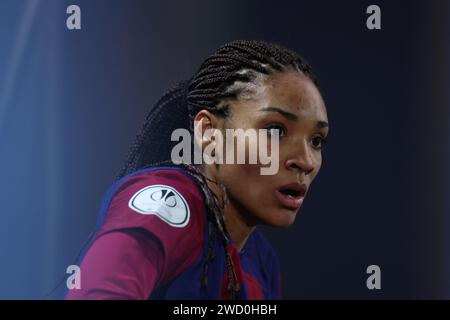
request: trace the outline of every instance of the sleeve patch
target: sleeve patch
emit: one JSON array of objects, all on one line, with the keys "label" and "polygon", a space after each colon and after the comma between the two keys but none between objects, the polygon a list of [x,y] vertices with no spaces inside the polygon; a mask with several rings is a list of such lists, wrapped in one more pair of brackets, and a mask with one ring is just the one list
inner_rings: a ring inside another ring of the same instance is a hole
[{"label": "sleeve patch", "polygon": [[170,225],[174,227],[180,228],[184,227],[188,224],[190,216],[190,210],[186,200],[184,198],[177,190],[172,187],[165,185],[150,185],[136,192],[131,198],[128,205],[133,210],[138,213],[146,215],[155,215]]}]

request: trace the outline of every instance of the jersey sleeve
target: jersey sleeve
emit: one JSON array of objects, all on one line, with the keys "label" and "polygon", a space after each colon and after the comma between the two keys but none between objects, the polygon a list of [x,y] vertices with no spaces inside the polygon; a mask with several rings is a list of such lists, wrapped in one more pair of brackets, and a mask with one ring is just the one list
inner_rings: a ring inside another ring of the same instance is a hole
[{"label": "jersey sleeve", "polygon": [[[105,249],[99,250],[99,243],[105,246],[105,237],[114,252],[103,258],[111,263],[102,265],[93,263],[80,266],[82,274],[88,274],[109,275],[105,282],[119,284],[115,290],[119,291],[123,288],[134,286],[135,292],[139,292],[139,296],[150,296],[152,289],[165,284],[192,265],[201,254],[204,241],[204,231],[206,216],[203,197],[197,185],[187,174],[179,169],[172,168],[142,172],[125,178],[114,188],[106,202],[98,223],[98,230],[95,235],[94,240],[84,259],[94,260],[92,254],[100,255]],[[111,241],[111,234],[137,232],[144,235],[144,239],[135,235],[131,238],[123,239],[120,246]],[[92,276],[91,283],[100,282],[96,280]],[[138,282],[137,278],[146,279]],[[139,263],[140,267],[132,265]],[[139,282],[144,286],[139,288]],[[147,256],[153,252],[152,256]]]},{"label": "jersey sleeve", "polygon": [[161,274],[163,258],[157,243],[136,229],[134,230],[111,232],[103,235],[94,242],[87,253],[80,267],[80,288],[69,290],[66,299],[71,300],[114,300],[119,299],[142,300],[148,298],[148,293],[153,291],[158,279],[158,275]]}]

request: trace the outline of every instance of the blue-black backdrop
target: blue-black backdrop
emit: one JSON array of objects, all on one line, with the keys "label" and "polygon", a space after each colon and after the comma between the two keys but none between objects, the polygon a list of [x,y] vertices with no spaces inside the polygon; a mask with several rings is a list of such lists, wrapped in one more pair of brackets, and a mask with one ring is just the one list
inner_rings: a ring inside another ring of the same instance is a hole
[{"label": "blue-black backdrop", "polygon": [[[450,68],[450,5],[443,1],[278,1],[234,0],[222,1],[2,0],[0,7],[0,299],[60,298],[59,291],[49,296],[45,295],[65,276],[65,267],[71,263],[92,228],[103,195],[123,161],[129,145],[147,111],[171,84],[191,76],[205,57],[225,42],[236,39],[260,39],[276,42],[298,51],[311,63],[321,82],[330,120],[330,141],[325,150],[323,167],[294,226],[283,230],[263,229],[277,250],[283,269],[285,298],[450,298],[450,236],[450,176],[448,168],[450,145],[449,100]],[[66,29],[66,7],[76,3],[81,9],[82,30],[70,31]],[[366,9],[372,3],[381,7],[382,30],[371,31],[366,28]],[[381,266],[381,290],[369,291],[366,286],[366,267],[373,264]]]}]

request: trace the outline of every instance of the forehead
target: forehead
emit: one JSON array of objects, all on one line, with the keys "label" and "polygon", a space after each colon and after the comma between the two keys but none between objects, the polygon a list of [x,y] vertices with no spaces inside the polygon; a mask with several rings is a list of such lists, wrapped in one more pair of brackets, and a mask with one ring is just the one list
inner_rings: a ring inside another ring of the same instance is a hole
[{"label": "forehead", "polygon": [[297,71],[291,70],[287,70],[282,72],[276,72],[259,80],[254,87],[258,88],[250,94],[237,100],[237,104],[242,104],[238,108],[234,108],[233,112],[242,115],[255,113],[255,111],[269,107],[278,107],[296,115],[300,118],[328,122],[325,105],[320,93],[314,83],[307,77]]},{"label": "forehead", "polygon": [[314,114],[322,120],[326,121],[326,111],[324,103],[320,93],[315,85],[308,77],[293,70],[288,70],[290,71],[278,72],[266,78],[262,83],[265,88],[265,97],[261,96],[268,104],[286,108],[291,112],[301,116],[302,115]]}]

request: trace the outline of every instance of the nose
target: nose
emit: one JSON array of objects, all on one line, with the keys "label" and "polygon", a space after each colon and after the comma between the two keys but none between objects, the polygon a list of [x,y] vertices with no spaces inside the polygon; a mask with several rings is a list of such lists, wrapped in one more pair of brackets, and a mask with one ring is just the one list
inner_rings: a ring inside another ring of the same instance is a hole
[{"label": "nose", "polygon": [[288,170],[295,171],[300,173],[304,173],[306,175],[310,174],[314,169],[315,165],[314,164],[314,160],[313,156],[305,142],[302,147],[296,151],[296,153],[291,156],[286,161],[285,165]]}]

